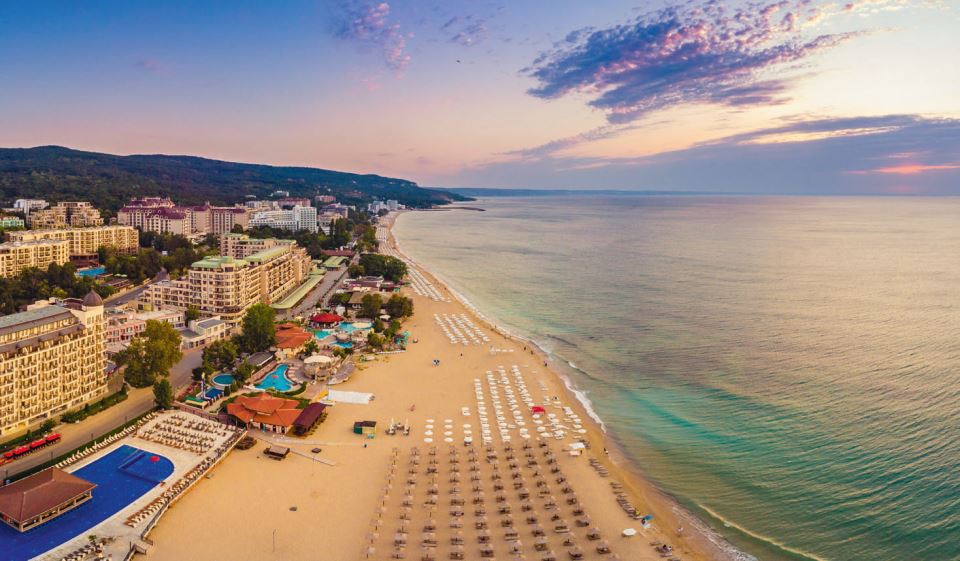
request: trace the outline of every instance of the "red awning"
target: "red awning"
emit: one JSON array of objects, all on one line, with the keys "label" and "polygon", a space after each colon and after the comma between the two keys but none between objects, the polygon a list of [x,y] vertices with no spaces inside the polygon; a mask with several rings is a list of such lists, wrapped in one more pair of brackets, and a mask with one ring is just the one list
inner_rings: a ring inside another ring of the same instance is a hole
[{"label": "red awning", "polygon": [[337,323],[343,320],[343,318],[337,314],[333,313],[319,313],[311,317],[311,321],[315,323]]},{"label": "red awning", "polygon": [[532,412],[535,413],[545,413],[545,408],[541,406],[533,406],[532,408]]}]

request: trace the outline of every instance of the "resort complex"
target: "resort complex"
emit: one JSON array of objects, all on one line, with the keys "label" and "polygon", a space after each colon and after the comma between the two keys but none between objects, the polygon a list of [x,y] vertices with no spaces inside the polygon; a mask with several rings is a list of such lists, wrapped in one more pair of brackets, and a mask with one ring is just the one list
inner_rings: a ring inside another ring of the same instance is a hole
[{"label": "resort complex", "polygon": [[150,285],[143,293],[141,301],[144,306],[153,308],[170,307],[184,310],[192,306],[207,315],[215,315],[232,325],[237,324],[250,306],[259,302],[270,303],[281,299],[305,281],[313,265],[309,255],[293,241],[272,239],[254,240],[242,235],[229,234],[222,236],[221,255],[208,257],[192,264],[185,278],[160,280]]},{"label": "resort complex", "polygon": [[103,303],[99,296],[92,292],[80,302],[70,302],[65,306],[39,302],[24,312],[0,317],[0,436],[14,432],[102,396],[107,391],[105,365],[105,324]]}]

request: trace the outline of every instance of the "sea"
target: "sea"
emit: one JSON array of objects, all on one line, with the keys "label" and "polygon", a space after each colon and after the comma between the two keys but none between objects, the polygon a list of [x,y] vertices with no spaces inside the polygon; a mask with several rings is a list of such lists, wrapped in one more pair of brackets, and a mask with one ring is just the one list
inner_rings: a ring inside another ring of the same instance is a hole
[{"label": "sea", "polygon": [[560,364],[621,449],[649,479],[749,557],[775,561],[960,560],[960,198],[677,196],[558,196],[480,199],[467,205],[485,210],[409,212],[399,216],[394,231],[403,252],[429,269],[497,323],[536,342]]}]

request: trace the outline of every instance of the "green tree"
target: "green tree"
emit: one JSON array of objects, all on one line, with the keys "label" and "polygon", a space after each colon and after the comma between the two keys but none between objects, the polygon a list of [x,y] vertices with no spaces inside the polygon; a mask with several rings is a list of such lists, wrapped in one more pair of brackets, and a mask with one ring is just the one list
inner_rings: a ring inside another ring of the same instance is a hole
[{"label": "green tree", "polygon": [[203,350],[202,359],[205,364],[209,363],[215,370],[231,370],[234,366],[238,357],[239,352],[237,347],[231,340],[220,340],[212,343]]},{"label": "green tree", "polygon": [[368,345],[372,348],[378,350],[382,350],[384,346],[385,342],[384,337],[376,333],[371,331],[368,335],[367,340]]},{"label": "green tree", "polygon": [[255,369],[252,365],[246,362],[243,362],[236,368],[234,373],[235,381],[241,384],[245,383],[253,374]]},{"label": "green tree", "polygon": [[307,342],[304,346],[303,352],[304,356],[311,356],[320,351],[319,346],[316,340],[312,339]]},{"label": "green tree", "polygon": [[154,383],[158,377],[165,377],[169,375],[169,369],[183,357],[180,349],[181,337],[169,323],[155,320],[147,320],[145,330],[133,339],[128,347],[119,353],[116,358],[117,365],[126,366],[124,374],[127,382],[134,387],[147,387]]},{"label": "green tree", "polygon": [[258,303],[247,310],[242,321],[241,349],[249,353],[264,351],[276,344],[275,310],[266,304]]},{"label": "green tree", "polygon": [[185,321],[188,323],[195,320],[199,319],[201,316],[201,312],[195,305],[189,305],[185,311]]},{"label": "green tree", "polygon": [[173,390],[172,386],[168,379],[162,378],[156,381],[153,385],[154,400],[157,406],[163,409],[167,409],[172,407],[174,399]]},{"label": "green tree", "polygon": [[361,308],[357,315],[365,318],[374,319],[378,317],[382,304],[382,300],[379,294],[371,293],[363,296],[361,303]]},{"label": "green tree", "polygon": [[401,318],[413,316],[413,300],[399,294],[393,294],[384,305],[384,307],[388,314],[393,318]]},{"label": "green tree", "polygon": [[401,260],[395,257],[373,253],[367,253],[360,257],[359,264],[363,271],[363,274],[374,276],[382,276],[386,279],[396,282],[400,282],[407,273],[407,265]]}]

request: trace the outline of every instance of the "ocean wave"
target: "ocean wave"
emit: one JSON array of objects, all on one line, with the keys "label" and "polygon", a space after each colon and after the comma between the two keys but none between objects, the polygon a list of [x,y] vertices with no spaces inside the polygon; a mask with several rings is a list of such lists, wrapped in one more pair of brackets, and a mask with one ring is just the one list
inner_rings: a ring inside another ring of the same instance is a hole
[{"label": "ocean wave", "polygon": [[[789,546],[769,537],[750,530],[732,521],[725,518],[716,512],[705,506],[696,502],[697,507],[706,512],[726,527],[734,529],[754,539],[775,547],[785,552],[814,561],[828,561],[828,560],[815,554],[803,551]],[[744,553],[746,559],[756,560],[757,559]]]}]

